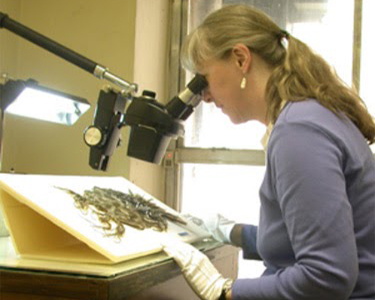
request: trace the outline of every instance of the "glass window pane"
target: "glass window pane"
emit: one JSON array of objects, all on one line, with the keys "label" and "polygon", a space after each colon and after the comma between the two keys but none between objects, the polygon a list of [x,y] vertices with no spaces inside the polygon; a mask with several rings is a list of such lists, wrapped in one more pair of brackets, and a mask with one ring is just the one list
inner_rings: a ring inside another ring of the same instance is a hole
[{"label": "glass window pane", "polygon": [[182,203],[181,210],[185,213],[189,213],[199,216],[203,216],[209,212],[217,212],[221,213],[228,218],[234,219],[239,222],[257,224],[259,219],[259,189],[262,182],[265,170],[264,166],[219,165],[201,164],[183,164],[182,178],[184,183],[182,187]]},{"label": "glass window pane", "polygon": [[[182,213],[188,213],[196,217],[204,218],[209,213],[219,213],[229,219],[234,220],[238,223],[254,224],[258,224],[260,204],[259,199],[259,188],[263,180],[265,167],[222,165],[192,164],[184,164],[182,170],[182,178],[183,182],[182,191]],[[238,278],[252,278],[259,277],[265,269],[263,263],[258,261],[251,261],[242,259],[242,253],[239,254],[238,274]]]},{"label": "glass window pane", "polygon": [[[182,191],[182,213],[188,213],[198,217],[204,218],[209,213],[221,213],[224,217],[234,220],[239,223],[254,224],[258,224],[259,218],[260,203],[259,198],[259,189],[263,179],[265,167],[253,166],[214,165],[202,164],[183,164],[182,171],[182,178],[183,182]],[[238,278],[252,278],[260,276],[264,270],[263,262],[257,261],[242,260],[242,253],[239,254],[239,269]]]},{"label": "glass window pane", "polygon": [[213,147],[220,148],[243,149],[263,149],[260,141],[265,132],[266,129],[264,125],[256,121],[252,121],[242,124],[236,125],[232,124],[229,118],[216,108],[214,104],[201,103],[187,121],[185,127],[185,146],[190,147],[209,148]]},{"label": "glass window pane", "polygon": [[[352,66],[353,31],[354,1],[330,0],[305,1],[297,0],[292,1],[276,0],[272,1],[256,0],[241,1],[231,0],[224,0],[222,4],[237,3],[246,3],[255,6],[269,14],[281,27],[286,29],[293,35],[305,42],[328,61],[336,70],[339,75],[347,84],[351,86]],[[255,121],[239,125],[233,125],[228,118],[212,105],[204,104],[200,105],[196,111],[186,122],[185,147],[199,147],[208,148],[212,147],[240,149],[261,149],[260,140],[265,131],[264,126]],[[190,27],[196,27],[203,18],[202,13],[190,12]],[[219,1],[206,1],[216,3]],[[200,6],[191,5],[195,8]]]}]

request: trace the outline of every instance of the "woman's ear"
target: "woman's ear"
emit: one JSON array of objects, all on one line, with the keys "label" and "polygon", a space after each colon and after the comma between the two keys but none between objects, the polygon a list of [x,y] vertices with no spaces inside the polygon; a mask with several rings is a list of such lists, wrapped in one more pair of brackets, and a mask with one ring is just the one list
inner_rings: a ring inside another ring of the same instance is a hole
[{"label": "woman's ear", "polygon": [[242,73],[246,73],[249,71],[252,59],[252,55],[250,49],[245,45],[241,43],[237,44],[233,47],[232,52],[234,58],[237,66],[241,69]]}]

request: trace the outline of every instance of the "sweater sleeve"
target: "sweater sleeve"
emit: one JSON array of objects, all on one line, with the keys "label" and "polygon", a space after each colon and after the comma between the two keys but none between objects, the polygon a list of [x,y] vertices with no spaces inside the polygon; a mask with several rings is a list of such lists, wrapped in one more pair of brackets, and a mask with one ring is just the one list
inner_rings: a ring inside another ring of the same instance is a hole
[{"label": "sweater sleeve", "polygon": [[257,226],[251,225],[244,225],[242,231],[242,242],[243,258],[246,259],[261,260],[261,258],[258,253],[256,245],[257,237]]},{"label": "sweater sleeve", "polygon": [[249,299],[254,300],[260,299],[264,300],[299,299],[341,300],[349,298],[355,284],[358,274],[358,265],[355,238],[353,228],[352,211],[346,192],[345,178],[342,170],[344,161],[344,153],[338,144],[326,133],[316,126],[297,123],[282,123],[274,129],[268,150],[268,161],[270,165],[278,204],[290,240],[295,257],[295,264],[285,267],[279,267],[274,274],[254,279],[239,279],[235,281],[232,290],[233,300]]}]

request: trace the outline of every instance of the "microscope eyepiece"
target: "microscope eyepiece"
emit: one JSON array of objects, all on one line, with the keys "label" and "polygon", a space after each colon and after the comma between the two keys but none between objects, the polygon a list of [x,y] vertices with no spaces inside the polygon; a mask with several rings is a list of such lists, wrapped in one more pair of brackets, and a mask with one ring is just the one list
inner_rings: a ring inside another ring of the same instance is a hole
[{"label": "microscope eyepiece", "polygon": [[197,74],[187,85],[185,89],[179,93],[179,95],[174,97],[166,106],[167,111],[176,119],[186,120],[191,114],[196,106],[202,101],[200,93],[209,85],[203,75]]}]

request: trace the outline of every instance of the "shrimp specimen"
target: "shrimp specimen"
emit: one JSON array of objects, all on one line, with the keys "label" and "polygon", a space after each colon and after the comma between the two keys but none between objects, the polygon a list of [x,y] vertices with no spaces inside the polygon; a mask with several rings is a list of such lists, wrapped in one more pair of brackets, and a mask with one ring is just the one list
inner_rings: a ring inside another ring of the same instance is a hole
[{"label": "shrimp specimen", "polygon": [[128,225],[137,229],[142,230],[149,228],[159,231],[167,231],[168,225],[167,221],[178,223],[185,225],[186,223],[181,218],[166,211],[153,203],[151,199],[147,200],[143,197],[137,194],[133,194],[129,189],[129,194],[111,189],[95,187],[91,190],[87,190],[81,195],[69,189],[58,187],[55,187],[66,192],[72,196],[75,202],[75,206],[86,214],[91,208],[103,226],[99,226],[106,234],[106,236],[115,236],[120,239],[125,233],[125,229],[124,225]]}]

